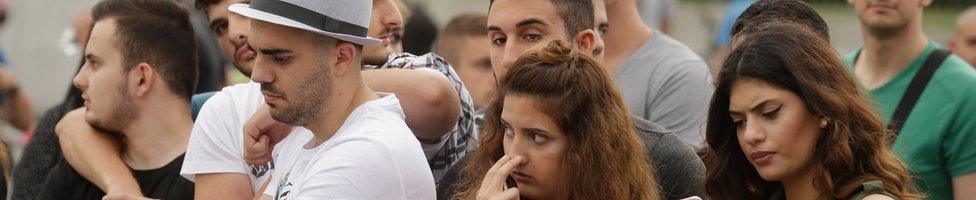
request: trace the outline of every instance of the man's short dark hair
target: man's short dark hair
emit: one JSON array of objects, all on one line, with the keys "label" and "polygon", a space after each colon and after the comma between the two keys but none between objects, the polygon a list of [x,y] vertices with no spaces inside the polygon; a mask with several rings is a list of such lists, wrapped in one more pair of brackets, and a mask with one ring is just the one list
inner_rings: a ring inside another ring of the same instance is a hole
[{"label": "man's short dark hair", "polygon": [[450,20],[445,26],[436,41],[434,52],[446,59],[450,63],[456,63],[458,59],[458,50],[463,49],[461,39],[468,37],[472,37],[487,36],[487,17],[485,14],[477,13],[465,13],[457,16]]},{"label": "man's short dark hair", "polygon": [[[594,6],[592,0],[548,0],[553,4],[556,9],[558,14],[563,21],[565,26],[567,36],[567,40],[572,41],[577,33],[585,30],[594,28],[595,14]],[[493,4],[495,0],[491,0],[489,4]]]},{"label": "man's short dark hair", "polygon": [[746,9],[736,20],[731,30],[730,35],[734,38],[743,33],[748,34],[755,31],[764,24],[768,24],[774,22],[779,22],[796,23],[802,26],[810,29],[828,41],[830,40],[829,29],[826,23],[816,10],[808,4],[799,0],[758,0]]},{"label": "man's short dark hair", "polygon": [[172,0],[105,0],[95,5],[92,11],[93,22],[97,24],[100,20],[109,19],[115,19],[116,33],[114,37],[123,56],[123,70],[127,73],[140,63],[146,62],[155,69],[172,92],[188,100],[193,94],[198,74],[197,59],[195,39],[187,11]]}]

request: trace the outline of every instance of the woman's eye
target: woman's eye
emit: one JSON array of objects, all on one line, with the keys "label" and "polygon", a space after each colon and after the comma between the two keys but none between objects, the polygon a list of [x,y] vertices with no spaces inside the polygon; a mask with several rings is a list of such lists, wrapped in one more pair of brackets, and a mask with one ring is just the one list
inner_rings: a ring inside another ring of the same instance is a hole
[{"label": "woman's eye", "polygon": [[740,129],[744,126],[745,122],[745,120],[736,120],[738,121],[733,121],[732,125],[736,130]]},{"label": "woman's eye", "polygon": [[780,106],[773,110],[762,114],[762,117],[768,119],[772,119],[776,117],[778,115],[782,108],[782,105],[780,105]]},{"label": "woman's eye", "polygon": [[545,142],[549,139],[544,135],[540,134],[533,134],[532,138],[534,143],[540,144]]},{"label": "woman's eye", "polygon": [[507,124],[503,124],[502,127],[504,132],[503,133],[505,136],[510,137],[514,137],[514,132]]}]

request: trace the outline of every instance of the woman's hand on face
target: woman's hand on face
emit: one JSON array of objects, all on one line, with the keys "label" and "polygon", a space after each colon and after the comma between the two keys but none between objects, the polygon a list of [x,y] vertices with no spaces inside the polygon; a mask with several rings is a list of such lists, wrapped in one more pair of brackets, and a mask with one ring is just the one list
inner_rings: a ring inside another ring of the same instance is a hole
[{"label": "woman's hand on face", "polygon": [[513,156],[506,155],[501,158],[489,169],[482,182],[477,195],[477,200],[515,200],[519,199],[519,191],[517,187],[507,188],[506,184],[506,180],[515,169],[519,165],[523,162],[523,158],[519,156]]}]

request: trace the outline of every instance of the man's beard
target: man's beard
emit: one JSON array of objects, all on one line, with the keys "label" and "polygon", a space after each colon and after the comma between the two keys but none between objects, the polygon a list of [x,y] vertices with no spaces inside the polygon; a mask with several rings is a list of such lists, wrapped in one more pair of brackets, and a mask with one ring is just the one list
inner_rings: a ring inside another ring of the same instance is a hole
[{"label": "man's beard", "polygon": [[883,20],[878,20],[872,21],[865,18],[867,17],[859,17],[861,22],[866,28],[867,33],[877,38],[887,38],[895,36],[901,34],[907,30],[911,23],[911,19],[901,18],[896,22],[890,22]]},{"label": "man's beard", "polygon": [[389,47],[383,47],[379,46],[373,48],[380,48],[373,52],[369,52],[369,54],[364,54],[362,58],[362,63],[365,65],[381,66],[385,65],[388,60],[388,56],[393,53],[391,51],[387,51],[385,50]]},{"label": "man's beard", "polygon": [[94,128],[97,129],[113,132],[120,132],[134,120],[137,113],[135,106],[132,101],[132,97],[127,93],[127,86],[123,81],[117,94],[119,96],[114,109],[110,112],[101,114],[101,118],[93,119],[86,119],[87,123]]},{"label": "man's beard", "polygon": [[[298,84],[297,89],[290,95],[285,97],[288,105],[278,109],[269,109],[273,119],[280,121],[293,126],[304,126],[320,117],[323,112],[321,107],[331,102],[333,94],[332,89],[333,81],[330,76],[331,71],[326,64],[322,64],[302,82]],[[270,85],[262,84],[262,90],[277,92],[281,94],[279,89]]]}]

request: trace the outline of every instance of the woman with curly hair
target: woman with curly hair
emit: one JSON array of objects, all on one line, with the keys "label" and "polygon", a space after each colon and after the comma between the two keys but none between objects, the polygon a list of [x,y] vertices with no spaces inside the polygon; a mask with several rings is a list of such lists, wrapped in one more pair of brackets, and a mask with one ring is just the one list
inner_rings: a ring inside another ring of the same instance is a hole
[{"label": "woman with curly hair", "polygon": [[495,101],[487,110],[484,133],[464,172],[468,178],[466,188],[455,197],[461,199],[644,199],[655,200],[660,198],[659,190],[642,141],[635,130],[622,98],[605,69],[585,53],[570,47],[562,41],[553,41],[539,49],[533,50],[516,60],[509,72],[501,81]]}]

